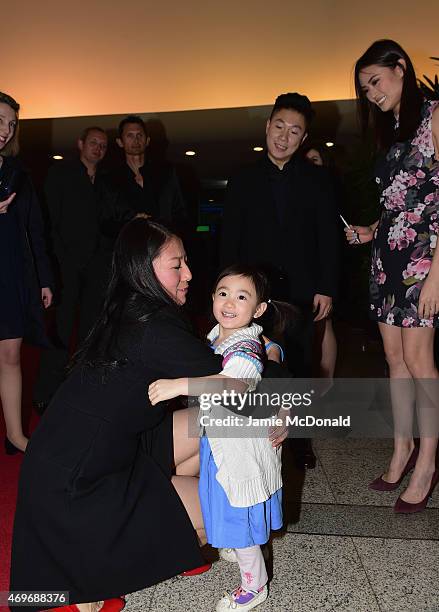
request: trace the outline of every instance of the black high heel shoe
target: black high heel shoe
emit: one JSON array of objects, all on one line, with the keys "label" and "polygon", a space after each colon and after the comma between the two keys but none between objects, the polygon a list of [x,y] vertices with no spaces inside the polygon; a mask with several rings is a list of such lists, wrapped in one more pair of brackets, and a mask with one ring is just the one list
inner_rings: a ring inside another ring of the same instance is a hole
[{"label": "black high heel shoe", "polygon": [[24,452],[13,444],[10,441],[6,436],[4,440],[4,445],[5,453],[8,455],[14,455],[21,452],[22,453]]}]

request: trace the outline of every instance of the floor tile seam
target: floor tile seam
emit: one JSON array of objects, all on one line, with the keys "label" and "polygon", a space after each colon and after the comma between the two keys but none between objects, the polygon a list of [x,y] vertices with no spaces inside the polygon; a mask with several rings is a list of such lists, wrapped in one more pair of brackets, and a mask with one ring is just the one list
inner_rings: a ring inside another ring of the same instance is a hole
[{"label": "floor tile seam", "polygon": [[[338,501],[334,491],[332,487],[327,473],[324,467],[319,455],[318,456],[318,460],[328,485],[330,491],[335,503],[339,502]],[[305,482],[305,487],[306,485],[306,480]]]},{"label": "floor tile seam", "polygon": [[306,535],[328,537],[340,537],[351,538],[385,540],[395,540],[415,542],[439,542],[439,538],[435,538],[405,537],[389,536],[367,535],[360,535],[349,533],[323,533],[311,531],[291,531],[287,528],[285,532],[292,535]]},{"label": "floor tile seam", "polygon": [[371,582],[371,580],[369,574],[366,569],[363,563],[363,560],[356,545],[353,537],[351,535],[350,539],[352,543],[354,549],[357,555],[360,565],[363,570],[370,588],[375,598],[377,606],[379,612],[383,612],[383,609],[380,604],[378,596]]},{"label": "floor tile seam", "polygon": [[[336,503],[326,502],[304,502],[300,505],[315,506],[323,506],[327,505],[332,506],[346,507],[355,508],[392,508],[394,505],[390,505],[380,504],[382,505],[374,504],[364,504],[340,502],[334,502]],[[424,512],[427,511],[427,512],[438,511],[439,513],[439,507],[431,507],[425,509]]]}]

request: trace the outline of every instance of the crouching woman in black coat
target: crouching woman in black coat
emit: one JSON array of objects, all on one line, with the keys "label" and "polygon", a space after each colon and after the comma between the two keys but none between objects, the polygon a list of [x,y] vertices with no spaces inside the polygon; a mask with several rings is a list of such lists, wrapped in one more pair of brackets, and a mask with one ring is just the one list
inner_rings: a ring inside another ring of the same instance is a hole
[{"label": "crouching woman in black coat", "polygon": [[[189,409],[170,414],[164,405],[150,406],[147,392],[149,384],[156,379],[213,375],[221,370],[221,359],[192,334],[181,313],[191,277],[182,242],[162,226],[138,218],[125,225],[116,243],[112,266],[112,275],[102,313],[77,356],[69,376],[57,392],[28,444],[21,471],[13,538],[10,589],[17,591],[69,591],[70,602],[85,611],[102,609],[111,610],[108,600],[152,585],[203,563],[196,534],[202,535],[203,525],[199,506],[196,477],[199,439],[188,434]],[[45,602],[34,606],[33,611],[60,606],[59,602]],[[178,475],[171,477],[174,464]]]}]

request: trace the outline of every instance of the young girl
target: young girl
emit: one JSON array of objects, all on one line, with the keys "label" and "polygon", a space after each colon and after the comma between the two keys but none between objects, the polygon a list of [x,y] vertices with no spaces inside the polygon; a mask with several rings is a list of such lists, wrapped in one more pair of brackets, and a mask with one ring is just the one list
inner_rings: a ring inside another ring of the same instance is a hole
[{"label": "young girl", "polygon": [[[200,409],[200,415],[214,418],[234,415],[243,420],[237,428],[205,426],[205,433],[200,442],[200,499],[208,543],[215,547],[230,550],[219,553],[224,557],[238,562],[241,574],[241,585],[219,601],[216,608],[217,612],[231,609],[250,610],[267,599],[267,574],[261,548],[268,540],[271,529],[280,529],[282,525],[282,508],[281,449],[274,449],[267,435],[268,426],[264,431],[247,426],[251,422],[238,411],[230,412],[224,406],[212,405],[209,413]],[[239,379],[232,385],[238,392],[254,390],[261,377],[266,352],[260,339],[262,327],[253,322],[264,314],[270,301],[268,297],[268,281],[262,273],[247,266],[232,266],[222,272],[216,282],[213,296],[213,312],[217,324],[207,336],[215,353],[223,355],[223,369],[220,375],[198,379],[159,380],[149,386],[149,396],[152,404],[181,395],[199,395],[202,387],[210,392],[232,386],[225,384],[224,378]],[[280,321],[282,310],[277,306],[270,306],[277,314],[276,319]]]}]

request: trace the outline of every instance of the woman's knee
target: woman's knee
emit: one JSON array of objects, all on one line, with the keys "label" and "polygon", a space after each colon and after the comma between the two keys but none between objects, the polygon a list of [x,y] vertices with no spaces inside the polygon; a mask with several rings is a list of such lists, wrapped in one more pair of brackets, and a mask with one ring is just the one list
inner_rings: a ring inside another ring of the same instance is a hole
[{"label": "woman's knee", "polygon": [[16,367],[20,366],[20,345],[16,343],[10,343],[0,342],[0,367],[3,366]]},{"label": "woman's knee", "polygon": [[189,461],[194,461],[198,457],[199,451],[199,442],[198,431],[196,425],[196,415],[197,411],[193,409],[185,409],[174,412],[173,419],[174,460],[177,471],[179,466]]},{"label": "woman's knee", "polygon": [[401,346],[394,344],[384,345],[385,358],[390,370],[397,370],[402,369],[407,367],[404,358],[404,354]]},{"label": "woman's knee", "polygon": [[410,373],[413,378],[436,378],[436,370],[433,355],[429,355],[428,352],[414,348],[409,349],[411,350],[404,350],[404,360]]}]

